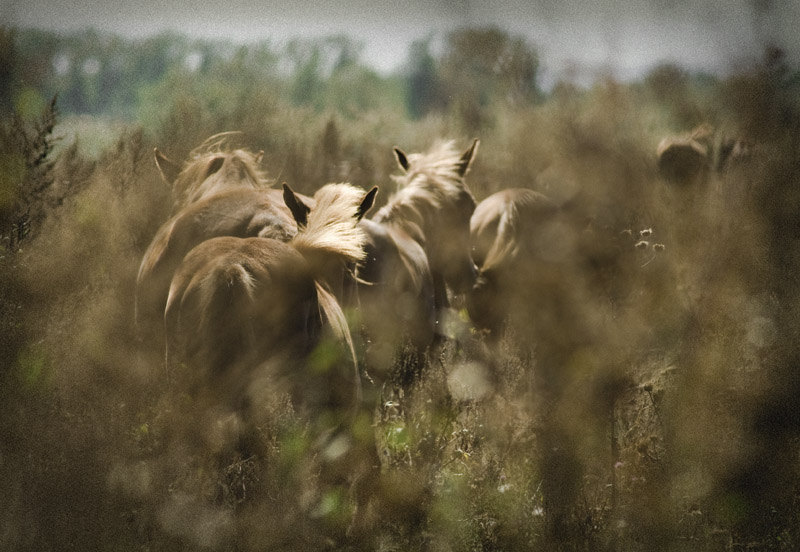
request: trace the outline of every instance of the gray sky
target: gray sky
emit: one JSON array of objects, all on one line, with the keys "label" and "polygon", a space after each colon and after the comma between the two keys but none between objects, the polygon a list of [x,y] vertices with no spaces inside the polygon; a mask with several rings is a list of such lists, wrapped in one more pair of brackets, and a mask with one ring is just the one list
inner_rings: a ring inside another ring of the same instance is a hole
[{"label": "gray sky", "polygon": [[71,31],[89,26],[139,38],[168,28],[193,36],[249,41],[267,39],[277,43],[295,36],[321,36],[344,33],[365,43],[364,60],[385,72],[401,66],[412,40],[432,35],[435,41],[457,26],[495,24],[515,34],[523,35],[538,49],[547,80],[568,75],[585,80],[605,70],[622,79],[638,76],[660,61],[674,61],[692,69],[703,69],[723,75],[761,57],[765,44],[780,44],[796,64],[800,57],[800,0],[715,0],[699,1],[671,0],[503,0],[499,1],[455,0],[372,2],[365,0],[321,0],[305,3],[298,0],[225,0],[214,2],[191,0],[172,2],[161,0],[0,0],[0,20],[21,26]]}]

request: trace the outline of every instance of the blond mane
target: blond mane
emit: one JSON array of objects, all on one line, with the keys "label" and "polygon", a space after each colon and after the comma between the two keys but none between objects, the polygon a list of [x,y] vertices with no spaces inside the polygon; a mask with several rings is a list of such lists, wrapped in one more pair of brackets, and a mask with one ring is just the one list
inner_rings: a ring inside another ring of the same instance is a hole
[{"label": "blond mane", "polygon": [[467,190],[459,170],[462,161],[460,152],[455,148],[455,141],[451,140],[446,141],[438,140],[428,152],[422,153],[413,153],[408,155],[409,169],[405,174],[390,177],[398,184],[398,190],[394,197],[394,201],[401,202],[411,200],[415,197],[421,198],[435,206],[439,206],[449,198],[455,197]]},{"label": "blond mane", "polygon": [[[357,225],[359,213],[365,192],[347,183],[326,184],[314,194],[315,205],[309,212],[306,224],[290,242],[306,259],[317,270],[329,260],[339,261],[345,264],[353,263],[363,260],[366,255],[364,248],[367,238],[361,227]],[[357,412],[361,402],[361,387],[357,361],[353,340],[343,311],[323,273],[314,274],[318,303],[322,314],[337,339],[346,345],[349,357],[352,362],[352,375],[354,387],[353,416]],[[321,265],[315,265],[321,260]]]},{"label": "blond mane", "polygon": [[319,252],[339,257],[346,262],[357,262],[365,257],[364,246],[366,239],[364,232],[356,223],[358,210],[365,191],[346,183],[326,184],[314,194],[315,206],[309,213],[307,225],[290,243],[302,253]]},{"label": "blond mane", "polygon": [[422,229],[426,226],[426,217],[447,206],[458,203],[464,196],[470,197],[474,206],[474,197],[465,184],[460,172],[463,168],[462,154],[456,149],[454,140],[443,141],[439,140],[427,153],[415,153],[408,155],[409,169],[403,174],[390,177],[398,184],[398,189],[389,199],[386,205],[377,212],[373,219],[378,222],[398,222],[415,239],[422,243],[424,238]]}]

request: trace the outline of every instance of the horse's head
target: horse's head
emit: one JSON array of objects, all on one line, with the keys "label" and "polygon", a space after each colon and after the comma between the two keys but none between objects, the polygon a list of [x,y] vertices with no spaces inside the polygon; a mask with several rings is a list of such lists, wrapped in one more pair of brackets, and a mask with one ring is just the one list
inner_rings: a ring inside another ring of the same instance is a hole
[{"label": "horse's head", "polygon": [[224,135],[217,135],[210,138],[191,153],[188,161],[181,166],[167,158],[156,148],[154,153],[156,164],[164,181],[171,187],[176,211],[203,198],[228,189],[239,187],[257,188],[263,185],[265,178],[259,167],[264,152],[253,153],[244,149],[224,150]]},{"label": "horse's head", "polygon": [[432,272],[441,276],[455,293],[467,292],[475,280],[477,272],[471,257],[470,230],[470,219],[476,205],[475,199],[465,183],[464,177],[471,167],[479,142],[476,138],[470,147],[462,153],[454,149],[452,142],[440,143],[427,153],[407,155],[397,148],[393,149],[397,160],[404,174],[398,179],[401,189],[397,195],[396,204],[401,212],[405,210],[411,220],[416,219],[424,234],[424,244]]},{"label": "horse's head", "polygon": [[365,194],[362,190],[348,184],[328,184],[319,189],[314,195],[314,207],[312,208],[286,184],[283,185],[284,201],[293,215],[300,231],[292,243],[307,259],[316,280],[323,283],[342,300],[355,290],[354,272],[355,264],[363,259],[365,238],[363,230],[358,223],[373,205],[378,190],[376,186]]}]

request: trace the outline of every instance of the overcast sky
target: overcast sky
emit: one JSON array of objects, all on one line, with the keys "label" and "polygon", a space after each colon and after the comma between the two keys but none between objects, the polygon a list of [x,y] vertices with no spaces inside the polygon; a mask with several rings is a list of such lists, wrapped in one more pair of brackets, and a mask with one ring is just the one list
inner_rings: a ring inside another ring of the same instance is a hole
[{"label": "overcast sky", "polygon": [[404,62],[410,42],[430,35],[439,42],[451,28],[493,24],[524,37],[539,51],[542,64],[550,79],[571,74],[586,77],[598,71],[610,71],[619,78],[635,77],[661,61],[673,61],[690,68],[725,74],[761,57],[765,44],[780,44],[796,64],[800,57],[800,0],[496,0],[413,0],[372,2],[364,0],[319,0],[307,3],[300,0],[221,0],[216,2],[183,0],[0,0],[0,21],[20,26],[71,31],[89,26],[129,36],[143,37],[169,28],[193,36],[249,41],[268,39],[277,43],[296,36],[321,36],[344,33],[364,42],[364,60],[383,71],[395,70]]}]

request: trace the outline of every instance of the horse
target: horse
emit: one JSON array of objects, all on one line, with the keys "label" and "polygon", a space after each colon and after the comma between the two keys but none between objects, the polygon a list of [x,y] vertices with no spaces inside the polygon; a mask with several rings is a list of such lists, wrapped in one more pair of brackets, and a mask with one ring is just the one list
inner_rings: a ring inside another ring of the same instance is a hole
[{"label": "horse", "polygon": [[330,184],[322,187],[314,196],[315,205],[313,209],[285,183],[283,190],[285,202],[301,231],[287,242],[268,237],[247,237],[221,236],[205,240],[193,248],[182,260],[171,280],[164,313],[168,360],[176,354],[183,360],[204,370],[209,374],[219,374],[238,364],[252,365],[278,351],[308,352],[319,340],[319,332],[325,322],[343,336],[349,335],[349,329],[338,324],[344,320],[332,289],[342,289],[342,273],[364,257],[364,235],[357,223],[372,205],[377,187],[365,194],[348,184]]},{"label": "horse", "polygon": [[191,389],[199,387],[250,421],[267,382],[269,396],[288,394],[294,408],[309,421],[317,451],[308,461],[321,462],[321,480],[324,485],[351,485],[356,502],[352,523],[353,531],[366,530],[364,516],[379,463],[373,434],[359,434],[357,420],[363,419],[360,377],[351,336],[337,292],[342,288],[342,278],[352,278],[352,264],[363,260],[365,235],[357,223],[373,204],[377,187],[366,193],[348,184],[326,184],[315,193],[313,208],[284,184],[284,199],[300,230],[288,243],[268,237],[216,237],[200,243],[187,254],[172,279],[164,315],[167,366],[181,365],[184,371],[197,372],[189,381]]},{"label": "horse", "polygon": [[[591,202],[577,193],[572,201],[557,203],[543,194],[530,189],[512,188],[493,193],[478,204],[470,223],[473,257],[480,271],[474,287],[467,295],[466,305],[471,321],[485,336],[482,362],[499,385],[497,360],[510,353],[520,358],[522,365],[528,367],[521,391],[532,394],[541,426],[537,434],[542,443],[538,459],[540,471],[548,477],[541,489],[549,530],[562,530],[574,497],[575,481],[583,474],[574,446],[574,422],[565,423],[563,413],[575,410],[575,396],[582,404],[591,404],[593,416],[612,422],[602,433],[614,436],[615,404],[624,391],[633,387],[624,367],[632,364],[622,343],[633,335],[623,309],[628,296],[640,301],[641,295],[632,292],[641,267],[641,245],[636,244],[631,232],[612,232],[590,215]],[[618,456],[615,443],[609,456],[614,464]],[[627,322],[621,326],[614,323],[617,315]]]},{"label": "horse", "polygon": [[[208,144],[188,162],[180,173],[157,149],[155,154],[156,162],[165,180],[169,179],[177,198],[187,198],[176,202],[180,207],[158,230],[142,258],[136,280],[135,321],[140,331],[151,333],[160,326],[171,278],[185,255],[196,245],[211,238],[221,236],[250,237],[266,237],[288,242],[297,234],[297,223],[283,200],[281,190],[269,188],[257,166],[260,156],[245,150],[223,151],[214,141],[215,149],[208,149]],[[313,200],[303,195],[303,202],[313,206]]]},{"label": "horse", "polygon": [[475,284],[466,296],[466,308],[472,324],[486,336],[488,343],[496,343],[510,326],[523,353],[532,343],[541,349],[556,345],[566,339],[579,339],[579,335],[589,335],[596,321],[583,324],[587,311],[604,312],[628,302],[639,271],[645,241],[636,243],[630,230],[618,232],[599,223],[587,210],[584,199],[579,196],[573,202],[557,203],[545,195],[531,189],[511,188],[490,195],[479,203],[471,219],[472,254],[479,271]]},{"label": "horse", "polygon": [[476,138],[470,147],[461,154],[456,150],[453,141],[439,142],[428,152],[407,155],[397,147],[392,150],[403,174],[395,178],[399,189],[374,216],[360,223],[367,236],[365,261],[358,268],[362,317],[375,359],[371,366],[383,369],[390,364],[397,348],[407,342],[415,352],[426,350],[434,341],[443,310],[449,306],[447,287],[457,294],[470,289],[477,273],[470,256],[469,221],[475,206],[475,199],[463,180],[475,156],[479,142]]}]

